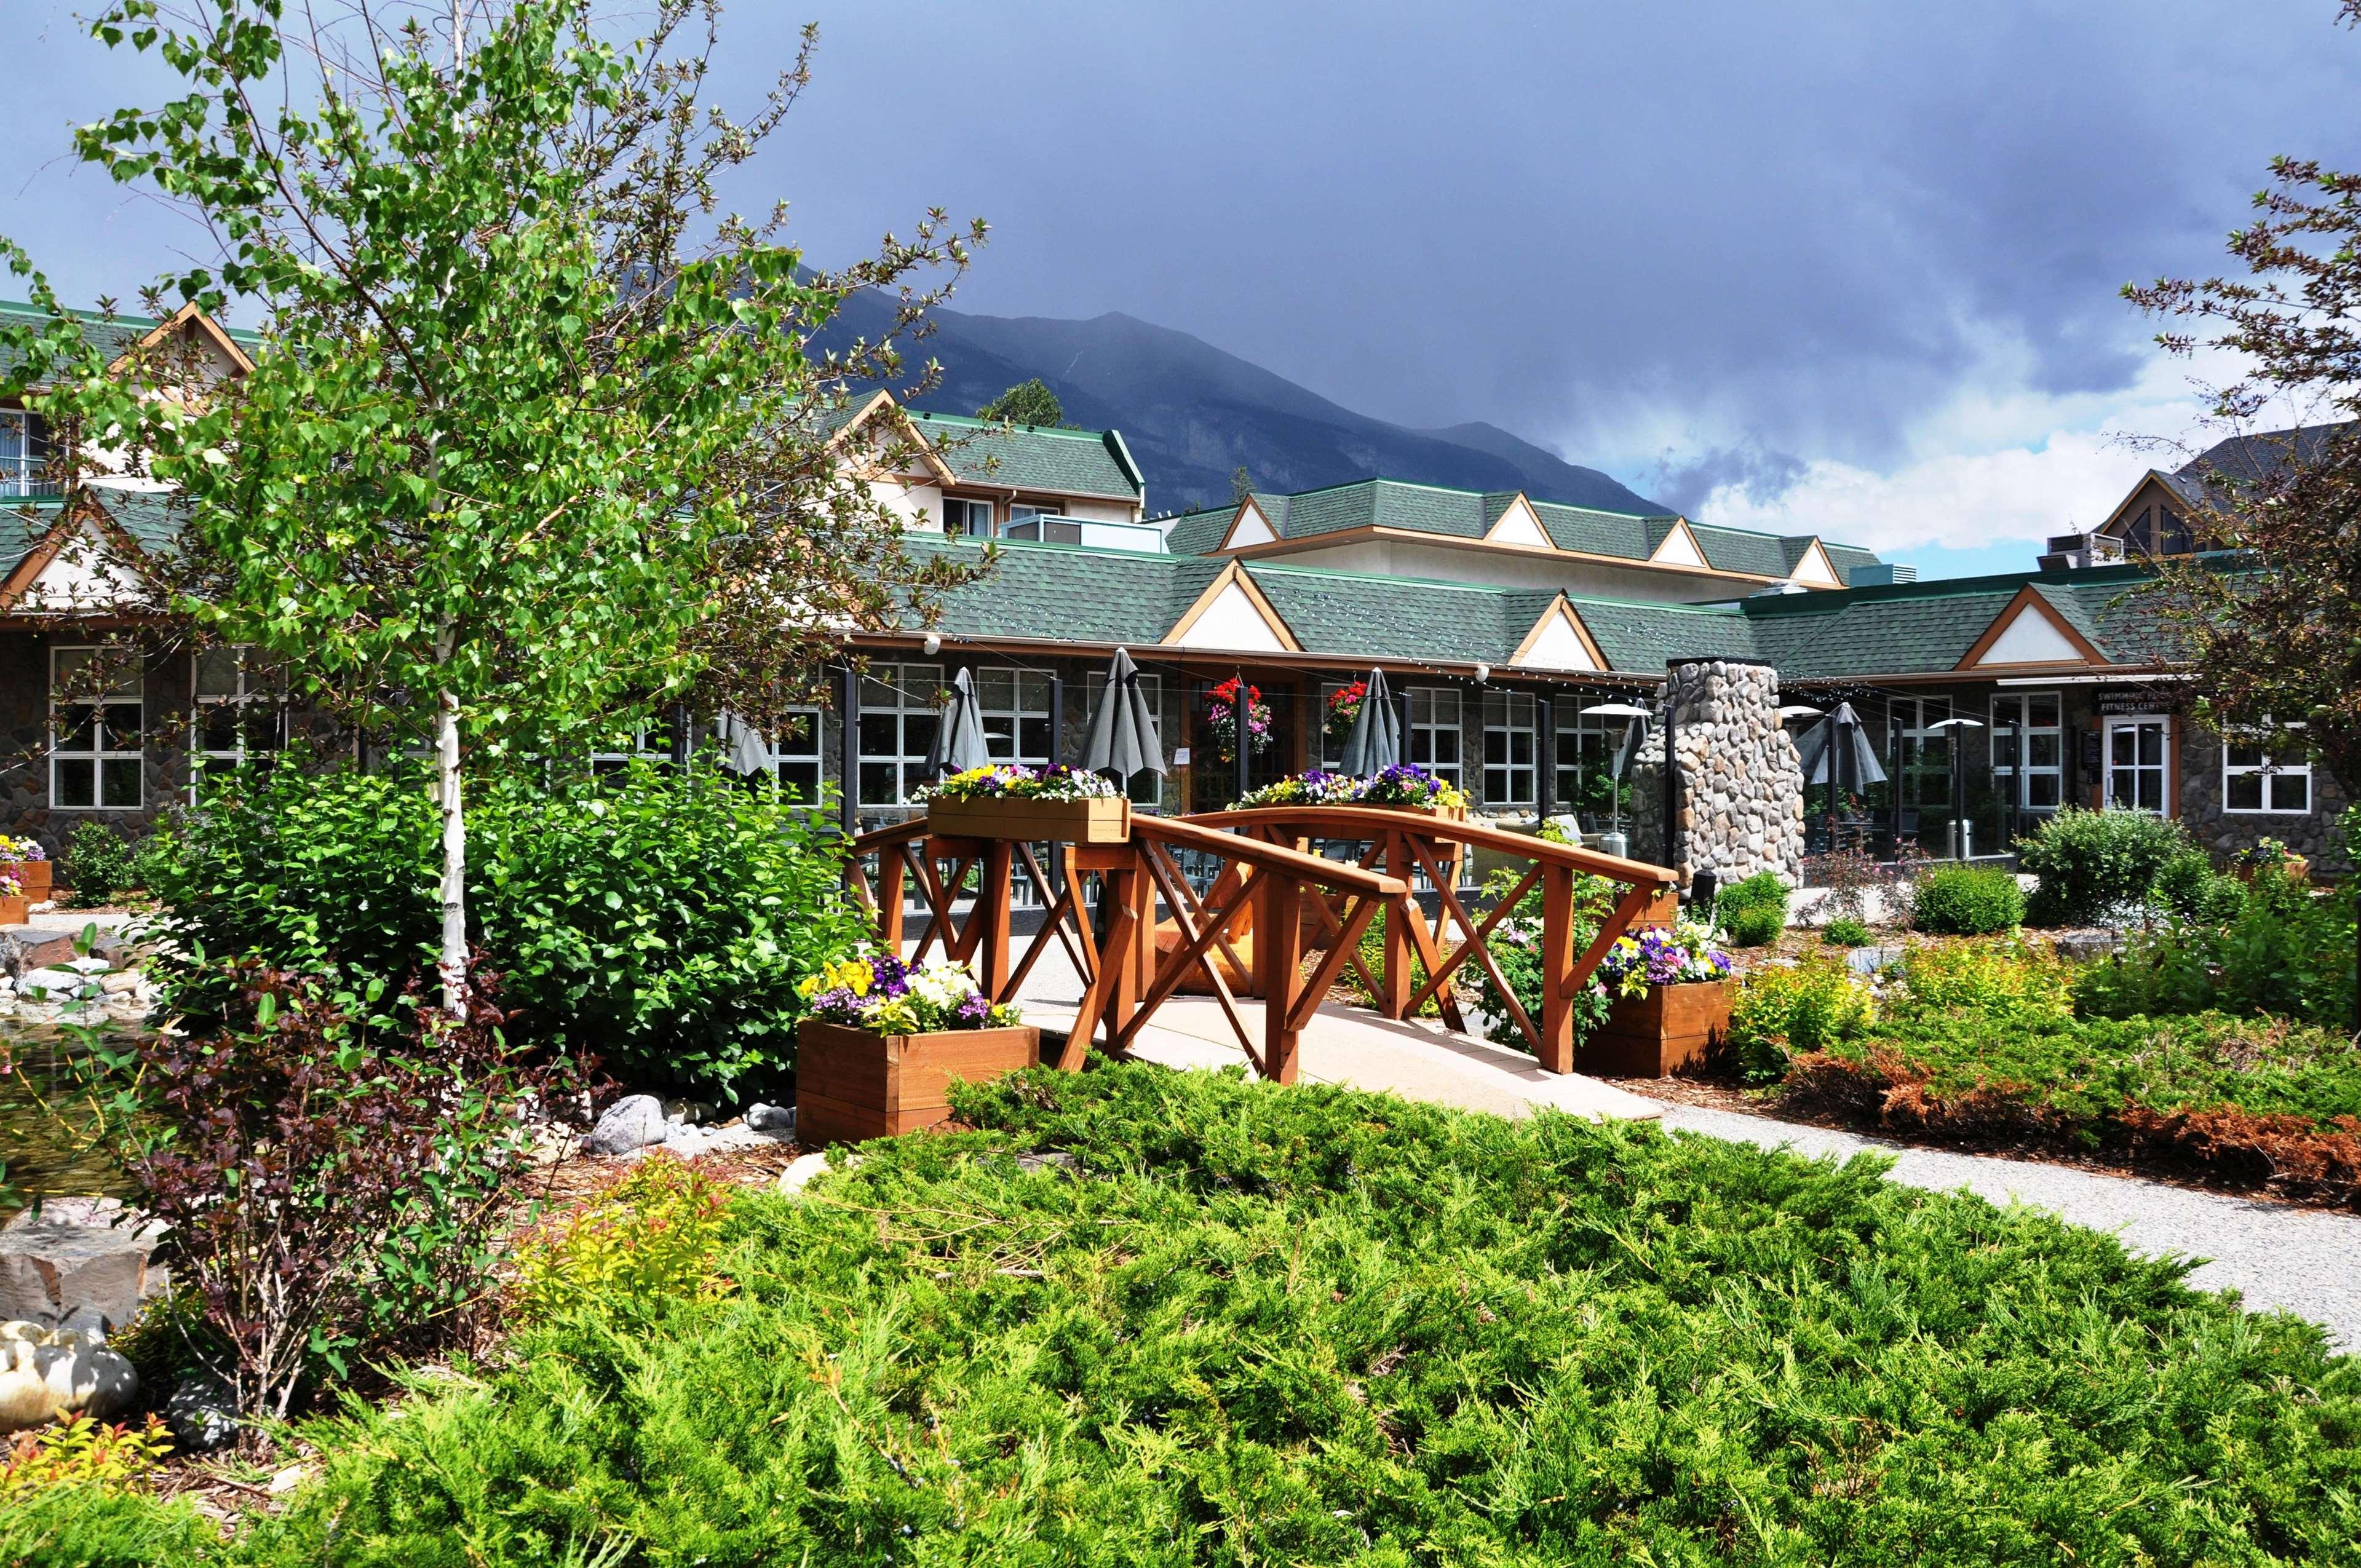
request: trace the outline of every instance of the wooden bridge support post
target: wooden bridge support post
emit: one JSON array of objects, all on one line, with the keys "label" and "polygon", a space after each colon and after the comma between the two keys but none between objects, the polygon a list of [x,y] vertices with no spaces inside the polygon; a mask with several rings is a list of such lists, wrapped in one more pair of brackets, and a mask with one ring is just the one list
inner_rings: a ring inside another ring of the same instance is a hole
[{"label": "wooden bridge support post", "polygon": [[1300,902],[1302,883],[1295,877],[1276,872],[1266,872],[1261,889],[1261,909],[1257,912],[1255,961],[1261,977],[1265,1014],[1263,1076],[1279,1083],[1292,1083],[1298,1079],[1298,1032],[1290,1024],[1302,986]]},{"label": "wooden bridge support post", "polygon": [[[1386,915],[1383,948],[1383,966],[1379,980],[1383,993],[1375,999],[1381,1015],[1399,1021],[1407,1015],[1412,989],[1412,940],[1399,905]],[[1386,873],[1410,885],[1416,867],[1405,834],[1394,832],[1388,834],[1384,862]]]},{"label": "wooden bridge support post", "polygon": [[1014,845],[1008,839],[995,839],[983,841],[981,883],[971,920],[982,926],[975,946],[981,988],[987,996],[996,996],[1008,978],[1011,964],[1010,941]]},{"label": "wooden bridge support post", "polygon": [[1573,969],[1573,872],[1568,866],[1544,861],[1542,879],[1543,916],[1542,936],[1543,1005],[1537,1054],[1543,1069],[1554,1073],[1572,1072],[1574,1051],[1572,1000],[1565,992],[1565,982]]}]

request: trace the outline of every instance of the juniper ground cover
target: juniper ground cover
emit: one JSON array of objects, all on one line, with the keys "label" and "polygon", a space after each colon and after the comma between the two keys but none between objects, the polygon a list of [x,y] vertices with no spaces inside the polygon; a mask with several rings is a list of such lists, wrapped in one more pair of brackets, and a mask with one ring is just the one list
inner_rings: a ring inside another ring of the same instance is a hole
[{"label": "juniper ground cover", "polygon": [[[2187,1289],[2180,1270],[2037,1213],[1886,1185],[1871,1160],[1844,1165],[1551,1115],[1521,1124],[1344,1091],[1117,1066],[1071,1077],[1038,1073],[963,1095],[974,1133],[870,1145],[857,1171],[733,1205],[721,1262],[731,1289],[594,1298],[520,1332],[506,1365],[418,1397],[400,1416],[363,1409],[312,1429],[325,1467],[283,1518],[248,1530],[225,1556],[269,1564],[784,1563],[2356,1563],[2361,1550],[2361,1364],[2328,1354],[2316,1329]],[[39,1528],[89,1562],[108,1529],[159,1530],[154,1504],[81,1500],[0,1530],[0,1558]],[[1064,1148],[1074,1168],[1020,1168],[1011,1150]]]}]

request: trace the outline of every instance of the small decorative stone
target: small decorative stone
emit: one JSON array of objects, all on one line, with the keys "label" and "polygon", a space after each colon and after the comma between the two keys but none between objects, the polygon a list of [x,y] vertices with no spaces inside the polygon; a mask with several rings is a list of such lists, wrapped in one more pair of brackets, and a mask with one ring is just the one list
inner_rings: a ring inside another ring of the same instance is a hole
[{"label": "small decorative stone", "polygon": [[239,1424],[229,1386],[207,1373],[192,1373],[181,1376],[163,1409],[162,1419],[172,1433],[177,1450],[183,1453],[212,1452],[235,1441]]},{"label": "small decorative stone", "polygon": [[758,1102],[750,1107],[745,1116],[746,1126],[755,1131],[793,1134],[796,1124],[796,1112],[793,1106],[778,1106]]},{"label": "small decorative stone", "polygon": [[582,1145],[586,1153],[609,1156],[619,1155],[663,1142],[669,1132],[662,1103],[653,1095],[630,1095],[609,1106]]}]

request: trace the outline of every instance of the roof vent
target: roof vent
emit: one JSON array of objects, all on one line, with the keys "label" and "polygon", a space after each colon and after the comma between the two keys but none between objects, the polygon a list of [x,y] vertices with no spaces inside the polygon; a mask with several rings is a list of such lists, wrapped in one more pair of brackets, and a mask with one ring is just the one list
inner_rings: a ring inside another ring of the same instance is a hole
[{"label": "roof vent", "polygon": [[1802,585],[1792,580],[1788,580],[1753,591],[1748,598],[1780,597],[1805,593],[1810,591]]},{"label": "roof vent", "polygon": [[1876,562],[1857,565],[1850,568],[1847,574],[1847,586],[1857,588],[1861,587],[1912,584],[1917,580],[1917,568],[1914,565],[1892,563]]}]

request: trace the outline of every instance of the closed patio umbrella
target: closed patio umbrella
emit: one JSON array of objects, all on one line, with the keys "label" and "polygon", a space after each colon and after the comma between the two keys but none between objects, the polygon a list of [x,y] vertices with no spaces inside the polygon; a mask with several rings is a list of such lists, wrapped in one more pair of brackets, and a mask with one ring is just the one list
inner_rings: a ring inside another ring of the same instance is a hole
[{"label": "closed patio umbrella", "polygon": [[768,771],[771,764],[770,748],[763,733],[735,714],[724,711],[718,720],[717,729],[725,747],[724,764],[740,775],[749,775]]},{"label": "closed patio umbrella", "polygon": [[1883,782],[1887,777],[1863,724],[1848,703],[1842,703],[1819,724],[1807,730],[1797,745],[1805,782],[1812,785],[1831,783],[1830,763],[1839,757],[1839,747],[1843,747],[1839,762],[1846,785],[1855,788]]},{"label": "closed patio umbrella", "polygon": [[1123,784],[1141,771],[1162,775],[1166,771],[1163,750],[1153,712],[1141,687],[1140,676],[1126,649],[1120,647],[1115,652],[1104,690],[1093,713],[1080,764],[1084,771],[1114,774]]},{"label": "closed patio umbrella", "polygon": [[950,704],[940,717],[934,741],[925,760],[925,772],[931,776],[942,776],[988,765],[993,761],[986,742],[971,671],[963,667],[958,671],[952,683]]},{"label": "closed patio umbrella", "polygon": [[1400,722],[1381,669],[1373,668],[1366,678],[1366,692],[1342,751],[1341,773],[1356,777],[1367,777],[1400,764],[1403,759]]}]

